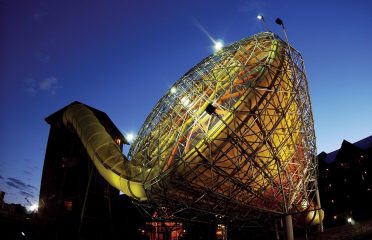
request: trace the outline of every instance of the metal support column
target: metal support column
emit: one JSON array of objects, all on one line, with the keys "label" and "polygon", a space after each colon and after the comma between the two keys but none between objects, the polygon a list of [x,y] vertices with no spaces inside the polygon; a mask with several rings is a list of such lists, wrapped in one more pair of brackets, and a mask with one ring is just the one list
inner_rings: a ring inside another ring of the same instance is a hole
[{"label": "metal support column", "polygon": [[278,224],[278,220],[275,220],[275,234],[276,238],[274,239],[279,240],[280,240],[280,234]]},{"label": "metal support column", "polygon": [[80,239],[81,230],[82,230],[83,221],[85,213],[86,204],[89,192],[91,182],[93,173],[94,171],[94,166],[95,165],[91,164],[89,175],[89,176],[88,180],[85,194],[82,209],[80,219],[78,233],[78,239]]},{"label": "metal support column", "polygon": [[321,212],[321,205],[319,191],[318,185],[317,183],[316,196],[317,205],[319,209],[320,210],[317,210],[319,214],[319,230],[320,232],[324,232],[323,220]]},{"label": "metal support column", "polygon": [[285,215],[284,219],[285,225],[284,223],[285,227],[285,234],[286,240],[294,240],[293,227],[292,220],[292,216],[290,215]]}]

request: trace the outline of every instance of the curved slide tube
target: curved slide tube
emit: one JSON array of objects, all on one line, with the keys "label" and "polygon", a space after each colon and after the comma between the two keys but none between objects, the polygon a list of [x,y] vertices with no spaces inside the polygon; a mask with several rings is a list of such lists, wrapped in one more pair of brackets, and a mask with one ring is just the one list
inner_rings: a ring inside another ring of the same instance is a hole
[{"label": "curved slide tube", "polygon": [[130,197],[140,201],[146,201],[147,199],[142,182],[143,169],[130,163],[130,162],[121,152],[119,147],[91,111],[82,104],[77,104],[69,107],[65,112],[63,116],[63,121],[66,126],[72,126],[76,133],[79,137],[92,161],[99,172],[108,183]]}]

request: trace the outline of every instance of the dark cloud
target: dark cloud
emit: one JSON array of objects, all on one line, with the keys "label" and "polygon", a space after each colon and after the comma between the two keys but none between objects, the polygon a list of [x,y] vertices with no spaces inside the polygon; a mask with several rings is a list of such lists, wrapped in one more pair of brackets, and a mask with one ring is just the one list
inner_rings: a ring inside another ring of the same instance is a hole
[{"label": "dark cloud", "polygon": [[36,187],[31,185],[27,184],[27,187],[31,189],[38,190]]},{"label": "dark cloud", "polygon": [[33,193],[24,191],[19,191],[20,194],[25,197],[30,198],[34,198],[34,197]]},{"label": "dark cloud", "polygon": [[0,179],[3,180],[4,178],[4,177],[0,175]]},{"label": "dark cloud", "polygon": [[10,186],[15,188],[18,189],[22,190],[27,188],[27,184],[26,184],[22,181],[18,179],[12,178],[6,178],[9,180],[5,182]]},{"label": "dark cloud", "polygon": [[32,173],[26,170],[25,170],[22,172],[26,175],[32,176]]},{"label": "dark cloud", "polygon": [[10,181],[6,181],[6,183],[8,186],[21,190],[19,189],[23,189],[23,188],[19,186],[19,185],[15,183]]},{"label": "dark cloud", "polygon": [[27,184],[21,180],[14,178],[7,178],[6,184],[11,187],[19,190],[27,192],[38,191],[38,189],[36,187],[29,184]]}]

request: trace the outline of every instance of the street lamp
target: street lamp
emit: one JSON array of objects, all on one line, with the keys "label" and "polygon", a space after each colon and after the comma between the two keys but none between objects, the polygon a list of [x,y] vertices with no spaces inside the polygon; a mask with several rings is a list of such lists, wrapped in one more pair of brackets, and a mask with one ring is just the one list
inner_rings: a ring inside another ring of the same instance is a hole
[{"label": "street lamp", "polygon": [[275,21],[275,23],[281,26],[285,36],[286,41],[289,47],[289,45],[288,39],[287,35],[283,20],[279,18],[278,17]]},{"label": "street lamp", "polygon": [[257,17],[257,19],[261,22],[263,26],[265,31],[269,31],[266,25],[265,19],[263,15],[262,14],[258,14]]}]

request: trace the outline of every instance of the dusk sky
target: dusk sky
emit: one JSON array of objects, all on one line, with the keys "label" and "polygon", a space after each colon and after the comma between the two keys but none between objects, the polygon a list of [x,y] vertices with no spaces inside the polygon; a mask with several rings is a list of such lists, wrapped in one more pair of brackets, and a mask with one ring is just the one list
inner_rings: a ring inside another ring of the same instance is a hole
[{"label": "dusk sky", "polygon": [[267,27],[282,36],[281,28],[274,23],[277,17],[283,18],[290,42],[302,54],[305,61],[314,117],[318,152],[336,150],[344,139],[354,142],[372,135],[372,1],[358,0],[315,0],[309,1],[229,0],[156,0],[120,0],[96,1],[92,0],[56,1],[0,0],[0,190],[6,192],[5,201],[26,204],[25,196],[33,203],[38,201],[42,169],[49,131],[49,126],[43,119],[75,100],[106,112],[123,134],[136,133],[155,104],[173,83],[191,68],[213,52],[212,43],[202,30],[201,25],[214,39],[221,39],[227,44],[263,31],[264,27],[255,17],[260,13],[265,16]]}]

